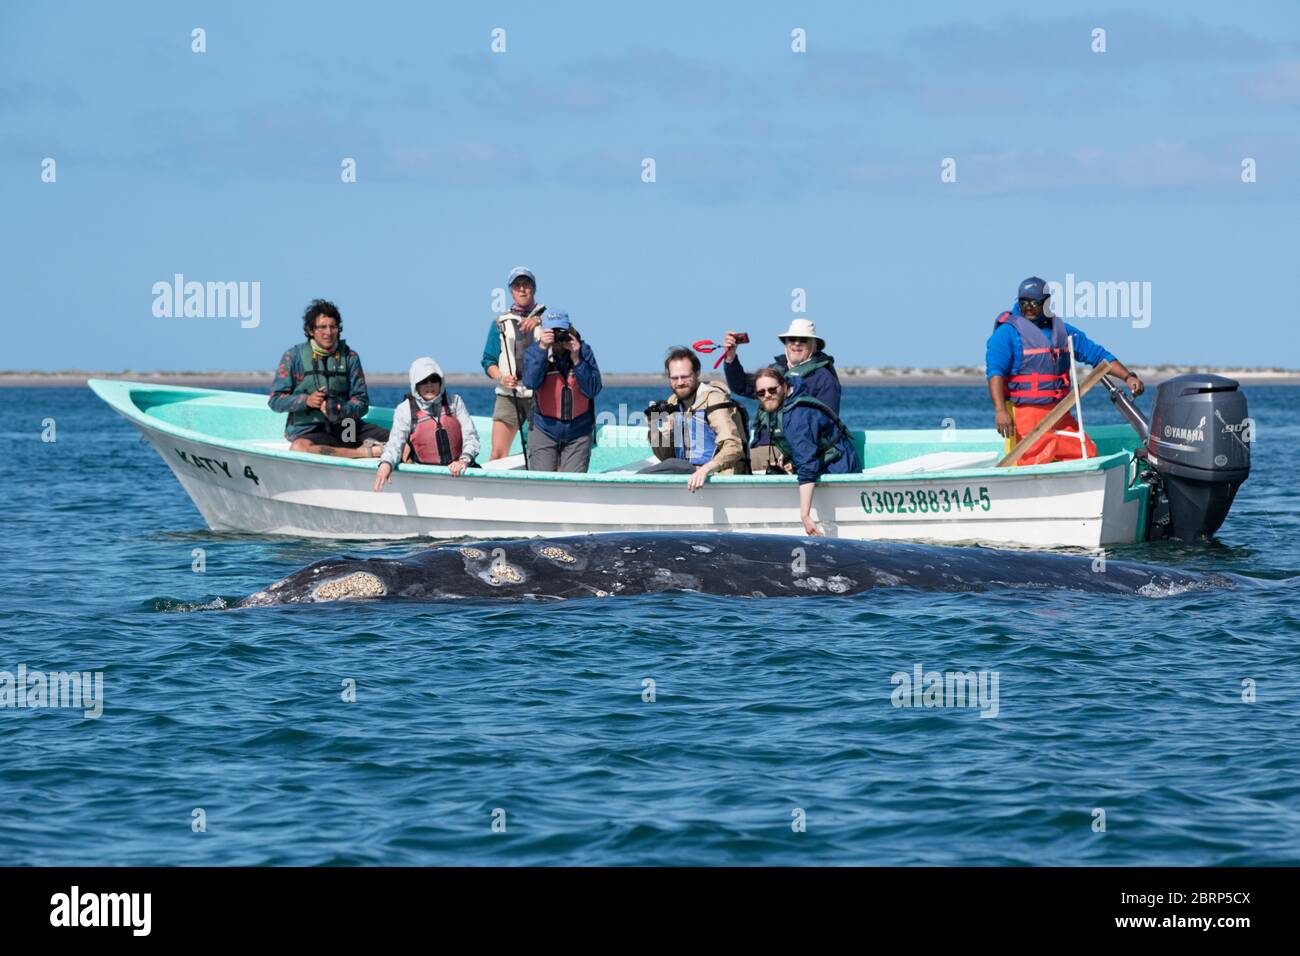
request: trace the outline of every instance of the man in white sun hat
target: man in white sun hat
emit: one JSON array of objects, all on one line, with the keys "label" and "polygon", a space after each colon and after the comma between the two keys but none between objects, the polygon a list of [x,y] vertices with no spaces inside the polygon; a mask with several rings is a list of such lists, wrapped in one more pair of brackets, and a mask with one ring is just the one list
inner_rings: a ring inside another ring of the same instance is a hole
[{"label": "man in white sun hat", "polygon": [[[834,365],[834,358],[825,352],[825,341],[817,335],[815,324],[808,319],[796,318],[791,321],[789,328],[777,336],[784,346],[784,354],[775,356],[772,366],[782,371],[788,382],[797,377],[802,379],[802,394],[818,400],[838,415],[841,401],[841,386]],[[727,384],[733,395],[756,399],[753,377],[747,373],[738,358],[736,334],[728,330],[723,344],[726,349],[724,367]],[[754,474],[763,475],[776,460],[776,452],[771,443],[771,437],[768,428],[756,426],[751,446],[751,465]]]}]

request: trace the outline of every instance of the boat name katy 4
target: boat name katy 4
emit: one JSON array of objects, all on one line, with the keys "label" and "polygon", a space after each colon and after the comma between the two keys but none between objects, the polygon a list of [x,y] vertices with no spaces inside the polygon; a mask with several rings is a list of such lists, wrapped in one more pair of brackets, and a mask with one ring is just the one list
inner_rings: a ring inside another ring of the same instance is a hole
[{"label": "boat name katy 4", "polygon": [[[173,448],[177,455],[184,461],[194,466],[200,470],[205,470],[214,474],[218,473],[215,466],[219,466],[226,476],[233,478],[230,467],[225,461],[186,452],[180,449]],[[250,465],[244,467],[243,476],[256,484],[260,484],[260,480]]]}]

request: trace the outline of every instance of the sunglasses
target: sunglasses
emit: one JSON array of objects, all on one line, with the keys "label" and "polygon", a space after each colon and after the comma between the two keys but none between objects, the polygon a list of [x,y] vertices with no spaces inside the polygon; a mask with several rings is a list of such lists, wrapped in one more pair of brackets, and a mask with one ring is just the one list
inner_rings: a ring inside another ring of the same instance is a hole
[{"label": "sunglasses", "polygon": [[756,389],[756,395],[760,398],[779,395],[781,391],[781,387],[779,386],[765,389]]},{"label": "sunglasses", "polygon": [[786,337],[785,340],[787,343],[804,344],[808,344],[811,340],[806,337]]}]

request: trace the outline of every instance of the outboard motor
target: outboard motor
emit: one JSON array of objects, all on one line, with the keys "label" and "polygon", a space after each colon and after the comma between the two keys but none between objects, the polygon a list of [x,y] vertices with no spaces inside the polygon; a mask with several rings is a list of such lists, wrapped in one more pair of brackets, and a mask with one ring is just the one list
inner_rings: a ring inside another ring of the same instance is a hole
[{"label": "outboard motor", "polygon": [[1215,374],[1195,373],[1172,378],[1159,384],[1149,424],[1125,394],[1103,378],[1114,402],[1144,442],[1142,452],[1153,470],[1144,476],[1153,487],[1147,539],[1171,538],[1190,542],[1203,540],[1214,534],[1224,521],[1238,489],[1249,475],[1253,423],[1248,417],[1247,402],[1236,381]]}]

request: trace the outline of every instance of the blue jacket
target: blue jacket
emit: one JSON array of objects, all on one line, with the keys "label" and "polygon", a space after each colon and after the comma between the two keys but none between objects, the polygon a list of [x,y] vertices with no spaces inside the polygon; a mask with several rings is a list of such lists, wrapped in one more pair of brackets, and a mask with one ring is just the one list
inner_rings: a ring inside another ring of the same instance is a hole
[{"label": "blue jacket", "polygon": [[[833,363],[834,359],[823,351],[818,351],[812,356],[813,361],[829,360],[830,364],[816,370],[809,375],[797,377],[803,381],[804,393],[820,401],[839,415],[841,400],[841,385]],[[736,361],[723,363],[727,385],[733,394],[756,400],[753,382],[737,356]],[[751,445],[755,447],[770,444],[770,436],[767,429],[756,427]],[[783,352],[774,358],[772,365],[783,370],[788,369],[788,359]]]},{"label": "blue jacket", "polygon": [[[1019,373],[1022,356],[1022,347],[1019,333],[1008,322],[997,325],[986,344],[986,379],[997,376],[1008,378]],[[1072,338],[1076,359],[1089,365],[1096,365],[1105,360],[1115,361],[1115,356],[1098,344],[1093,342],[1080,330],[1066,322],[1065,326],[1066,334]],[[1040,317],[1036,322],[1039,327],[1050,331],[1050,319]],[[1011,310],[1014,314],[1021,315],[1018,301]]]},{"label": "blue jacket", "polygon": [[[790,406],[794,398],[810,394],[801,376],[791,378],[792,388],[784,406],[782,426],[785,439],[789,446],[799,483],[804,484],[815,482],[820,474],[841,474],[861,471],[862,466],[852,439],[832,419],[819,409],[801,405]],[[840,453],[840,458],[828,466],[822,465],[818,453],[819,439],[832,441]]]},{"label": "blue jacket", "polygon": [[[580,390],[592,401],[591,406],[584,414],[566,422],[542,414],[534,396],[529,419],[531,425],[539,429],[557,442],[571,441],[593,433],[595,425],[595,399],[602,388],[602,379],[591,346],[584,341],[581,346],[578,363],[574,366],[566,349],[554,361],[554,369],[564,376],[573,371]],[[534,344],[525,350],[525,364],[521,384],[535,392],[540,388],[548,370],[548,350]]]}]

